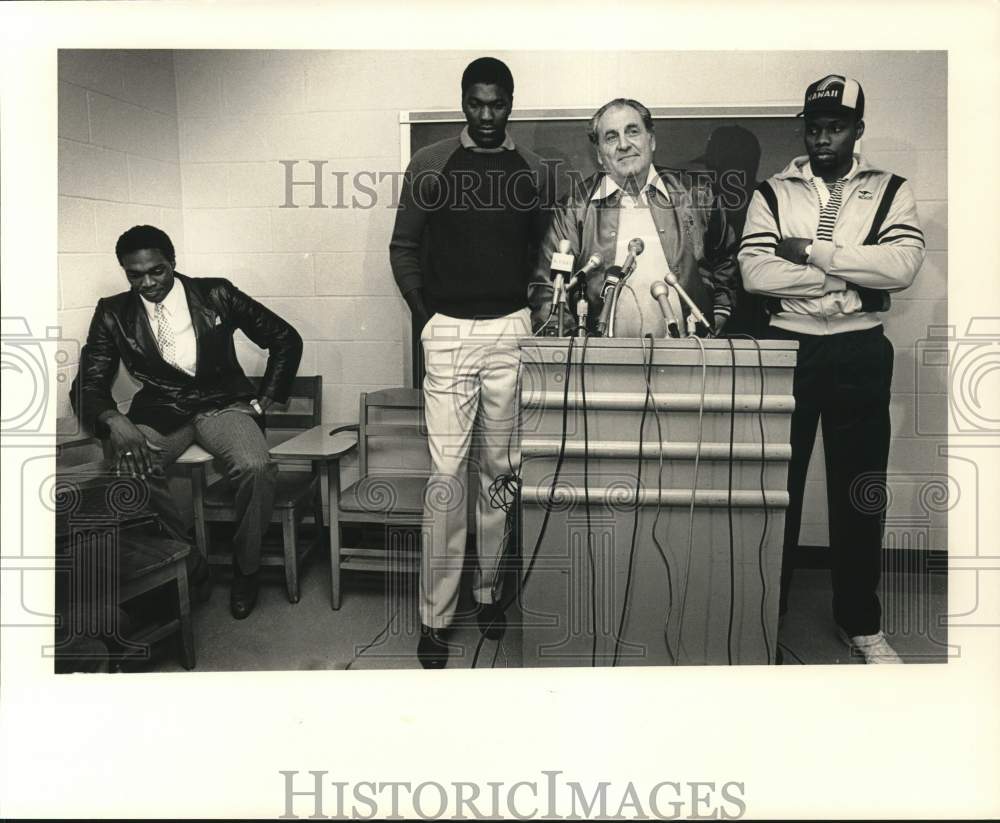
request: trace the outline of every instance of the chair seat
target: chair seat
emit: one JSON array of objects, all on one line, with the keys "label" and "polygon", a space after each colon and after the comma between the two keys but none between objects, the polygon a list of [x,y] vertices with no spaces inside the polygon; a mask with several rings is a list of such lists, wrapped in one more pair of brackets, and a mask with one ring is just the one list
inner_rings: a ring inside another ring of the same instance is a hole
[{"label": "chair seat", "polygon": [[423,512],[424,491],[427,483],[427,476],[381,475],[370,475],[341,492],[340,507],[341,512],[382,516],[395,516],[418,515]]},{"label": "chair seat", "polygon": [[123,531],[119,564],[121,583],[130,582],[159,569],[173,564],[187,557],[192,548],[189,544],[165,538],[152,536],[143,533],[131,534]]},{"label": "chair seat", "polygon": [[216,458],[196,443],[192,443],[176,460],[177,465],[194,465],[211,462]]},{"label": "chair seat", "polygon": [[[275,509],[295,508],[315,491],[316,477],[310,472],[281,470],[278,475],[274,506]],[[204,503],[206,507],[213,508],[229,507],[233,505],[234,491],[228,478],[223,477],[209,486],[205,493]]]}]

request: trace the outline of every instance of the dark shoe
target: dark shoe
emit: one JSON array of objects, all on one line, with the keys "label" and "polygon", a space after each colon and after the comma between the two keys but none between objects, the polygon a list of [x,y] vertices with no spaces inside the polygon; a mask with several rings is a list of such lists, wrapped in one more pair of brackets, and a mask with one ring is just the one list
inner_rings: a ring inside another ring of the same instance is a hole
[{"label": "dark shoe", "polygon": [[425,669],[443,669],[446,665],[449,653],[449,646],[441,636],[441,630],[431,628],[421,623],[421,634],[417,649],[418,660]]},{"label": "dark shoe", "polygon": [[505,612],[501,605],[493,603],[494,604],[479,604],[477,618],[480,632],[489,640],[498,640],[502,638],[505,632],[506,626]]},{"label": "dark shoe", "polygon": [[244,619],[252,612],[257,600],[259,581],[259,571],[248,575],[241,572],[238,565],[234,563],[230,599],[230,608],[232,616],[238,620]]}]

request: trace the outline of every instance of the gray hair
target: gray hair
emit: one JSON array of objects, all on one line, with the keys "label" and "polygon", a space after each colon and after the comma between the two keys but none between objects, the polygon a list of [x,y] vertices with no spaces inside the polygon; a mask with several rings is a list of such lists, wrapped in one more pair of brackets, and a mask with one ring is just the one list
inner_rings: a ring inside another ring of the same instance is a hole
[{"label": "gray hair", "polygon": [[616,98],[601,106],[590,119],[588,131],[588,138],[592,144],[597,145],[598,141],[597,130],[597,125],[601,117],[610,109],[620,107],[630,107],[639,113],[647,132],[654,133],[654,124],[652,116],[648,108],[636,100],[628,98]]}]

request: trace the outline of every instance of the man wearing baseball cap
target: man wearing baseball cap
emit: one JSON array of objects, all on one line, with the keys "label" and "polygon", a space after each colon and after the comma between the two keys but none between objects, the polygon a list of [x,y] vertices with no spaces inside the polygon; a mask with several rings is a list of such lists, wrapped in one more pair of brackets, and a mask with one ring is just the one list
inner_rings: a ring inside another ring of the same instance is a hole
[{"label": "man wearing baseball cap", "polygon": [[830,74],[807,87],[803,109],[805,154],[759,187],[750,204],[738,258],[746,291],[766,296],[770,314],[769,336],[800,343],[794,379],[795,408],[791,426],[792,452],[788,479],[789,507],[786,513],[780,611],[785,613],[800,527],[807,469],[818,422],[823,422],[833,587],[833,614],[841,637],[868,663],[902,663],[880,629],[881,610],[877,594],[886,493],[886,473],[890,435],[889,403],[894,349],[884,334],[880,314],[890,308],[889,293],[909,287],[924,259],[924,242],[911,189],[905,179],[874,167],[853,151],[864,132],[864,93],[858,81]]}]

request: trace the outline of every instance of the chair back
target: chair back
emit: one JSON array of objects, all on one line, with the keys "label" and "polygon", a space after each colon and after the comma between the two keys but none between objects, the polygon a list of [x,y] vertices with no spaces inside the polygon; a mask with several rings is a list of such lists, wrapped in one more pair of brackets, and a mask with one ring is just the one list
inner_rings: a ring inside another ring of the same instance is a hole
[{"label": "chair back", "polygon": [[358,465],[360,479],[370,474],[389,475],[427,476],[431,470],[423,411],[424,407],[422,390],[415,388],[393,388],[360,393],[359,400]]},{"label": "chair back", "polygon": [[[322,375],[298,376],[294,378],[288,402],[284,404],[274,404],[268,410],[265,417],[268,446],[274,446],[290,438],[298,433],[320,425],[322,421]],[[260,388],[262,377],[249,377],[256,389]]]}]

